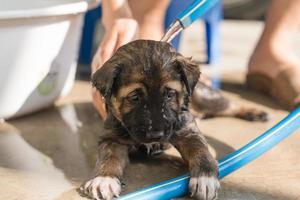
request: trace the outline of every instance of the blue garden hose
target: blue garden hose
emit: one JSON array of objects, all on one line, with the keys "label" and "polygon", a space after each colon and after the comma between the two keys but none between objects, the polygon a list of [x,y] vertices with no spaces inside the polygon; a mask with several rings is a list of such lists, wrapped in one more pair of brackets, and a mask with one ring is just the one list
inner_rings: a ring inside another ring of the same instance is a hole
[{"label": "blue garden hose", "polygon": [[206,13],[209,9],[215,5],[219,0],[195,0],[189,7],[179,14],[178,19],[183,27],[185,28],[192,24],[195,20],[199,19],[199,17]]},{"label": "blue garden hose", "polygon": [[[242,167],[263,154],[269,150],[291,134],[297,130],[300,126],[300,107],[299,107],[293,111],[286,117],[273,127],[268,130],[260,136],[238,150],[230,154],[224,158],[219,161],[219,177],[220,179]],[[188,191],[189,173],[176,178],[162,182],[152,186],[150,186],[132,193],[127,194],[117,199],[119,200],[170,200],[170,199],[186,195]]]},{"label": "blue garden hose", "polygon": [[201,16],[204,14],[220,0],[195,0],[189,7],[179,14],[178,18],[171,24],[169,28],[165,34],[162,38],[161,41],[169,42],[181,31],[189,26]]}]

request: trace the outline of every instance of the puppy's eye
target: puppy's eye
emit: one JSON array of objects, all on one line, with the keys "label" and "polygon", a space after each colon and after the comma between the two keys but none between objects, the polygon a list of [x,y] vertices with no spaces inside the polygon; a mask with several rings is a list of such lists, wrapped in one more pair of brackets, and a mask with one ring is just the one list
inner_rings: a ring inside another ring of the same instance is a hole
[{"label": "puppy's eye", "polygon": [[135,103],[139,101],[140,99],[140,98],[137,92],[135,91],[131,92],[127,97],[128,101],[133,102],[131,103]]},{"label": "puppy's eye", "polygon": [[166,97],[169,101],[170,100],[176,97],[177,92],[175,91],[177,90],[171,89],[167,89],[166,93]]}]

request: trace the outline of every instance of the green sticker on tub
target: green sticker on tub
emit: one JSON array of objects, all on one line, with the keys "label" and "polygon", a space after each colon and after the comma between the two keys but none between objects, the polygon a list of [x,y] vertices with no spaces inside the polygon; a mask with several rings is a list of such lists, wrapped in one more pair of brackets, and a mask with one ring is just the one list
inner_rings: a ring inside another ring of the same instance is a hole
[{"label": "green sticker on tub", "polygon": [[37,90],[40,95],[47,96],[51,94],[54,89],[56,85],[58,74],[58,72],[52,71],[51,70],[38,86],[37,89]]}]

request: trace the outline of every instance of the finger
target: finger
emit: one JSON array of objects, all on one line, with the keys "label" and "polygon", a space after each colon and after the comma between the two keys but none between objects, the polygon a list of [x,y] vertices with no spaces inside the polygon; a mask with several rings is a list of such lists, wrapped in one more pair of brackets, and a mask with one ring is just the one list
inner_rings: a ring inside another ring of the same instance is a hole
[{"label": "finger", "polygon": [[120,47],[126,44],[131,41],[135,38],[136,38],[136,32],[134,31],[127,31],[123,32],[120,32],[118,35],[117,43],[116,43],[114,51],[115,51]]},{"label": "finger", "polygon": [[93,73],[99,68],[103,65],[103,63],[107,61],[112,55],[115,48],[115,46],[117,42],[117,35],[116,31],[113,30],[106,33],[93,59],[92,64],[92,73]]},{"label": "finger", "polygon": [[97,88],[92,88],[92,92],[93,104],[96,109],[100,115],[103,120],[105,120],[107,116],[107,113],[105,108],[105,104],[101,96],[97,90],[95,89]]},{"label": "finger", "polygon": [[112,55],[114,51],[115,46],[116,46],[118,34],[116,30],[114,29],[111,30],[111,31],[106,34],[101,45],[100,56],[101,54],[102,63],[106,62]]},{"label": "finger", "polygon": [[101,57],[99,51],[100,53],[100,47],[99,47],[96,53],[93,58],[91,66],[91,74],[94,74],[99,67],[100,69],[101,63]]}]

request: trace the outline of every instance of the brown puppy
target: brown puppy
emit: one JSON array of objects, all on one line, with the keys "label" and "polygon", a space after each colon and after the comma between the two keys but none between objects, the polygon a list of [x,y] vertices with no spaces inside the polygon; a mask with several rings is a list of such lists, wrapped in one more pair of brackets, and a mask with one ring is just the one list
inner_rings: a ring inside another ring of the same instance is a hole
[{"label": "brown puppy", "polygon": [[256,110],[245,108],[226,99],[218,92],[198,81],[200,73],[198,65],[176,52],[174,48],[168,43],[145,40],[140,40],[129,43],[118,49],[111,59],[106,62],[93,76],[92,80],[93,84],[99,91],[105,100],[108,116],[105,122],[105,133],[101,136],[99,144],[99,153],[95,171],[95,177],[81,186],[80,191],[95,199],[111,199],[115,196],[119,196],[121,191],[120,178],[122,177],[124,168],[129,161],[128,151],[146,143],[147,151],[154,153],[166,144],[171,144],[180,152],[182,157],[188,164],[191,174],[189,186],[191,196],[200,199],[212,200],[216,198],[219,187],[217,162],[208,151],[206,140],[198,129],[193,117],[188,108],[189,99],[193,101],[192,108],[197,111],[201,111],[210,116],[234,116],[251,120],[266,120],[266,114]]}]

